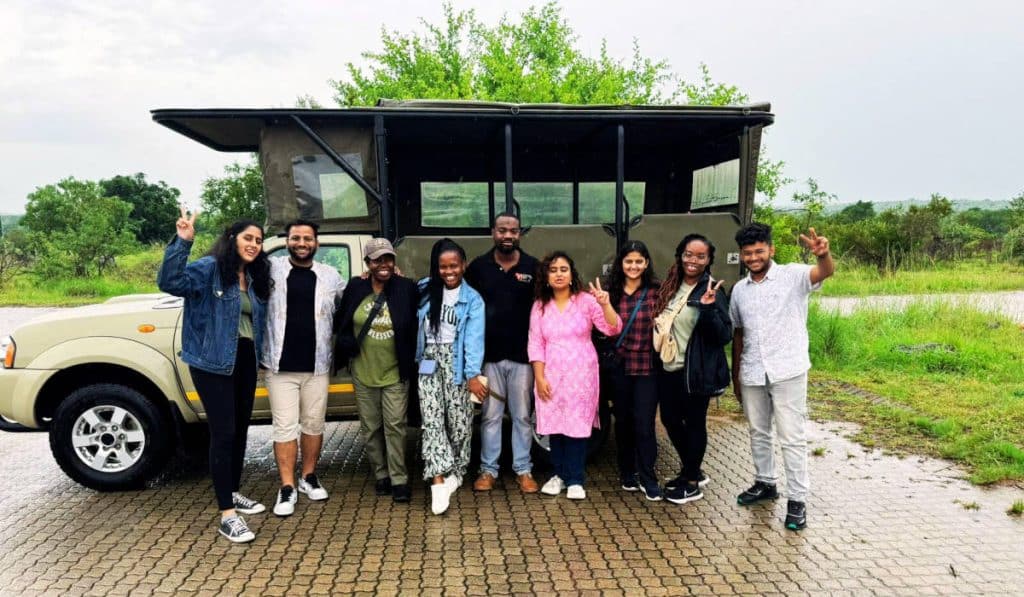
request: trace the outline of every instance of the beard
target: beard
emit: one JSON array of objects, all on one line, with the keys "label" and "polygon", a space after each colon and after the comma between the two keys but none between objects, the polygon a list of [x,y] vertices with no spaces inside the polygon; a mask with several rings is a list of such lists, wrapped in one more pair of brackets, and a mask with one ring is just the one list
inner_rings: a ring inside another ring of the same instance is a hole
[{"label": "beard", "polygon": [[518,242],[514,242],[511,246],[507,246],[503,244],[496,244],[496,249],[500,252],[507,255],[516,252],[519,248]]},{"label": "beard", "polygon": [[313,262],[315,255],[317,251],[315,248],[310,251],[308,255],[304,258],[298,256],[294,250],[290,247],[288,247],[287,250],[291,259],[294,263],[301,264],[310,264]]}]

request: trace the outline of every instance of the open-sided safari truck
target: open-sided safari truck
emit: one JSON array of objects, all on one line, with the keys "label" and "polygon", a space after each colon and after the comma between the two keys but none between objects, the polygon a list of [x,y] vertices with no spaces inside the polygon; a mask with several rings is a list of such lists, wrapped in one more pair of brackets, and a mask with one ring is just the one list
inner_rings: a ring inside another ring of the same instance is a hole
[{"label": "open-sided safari truck", "polygon": [[[653,107],[530,105],[430,101],[382,102],[376,107],[337,110],[167,109],[153,111],[153,120],[221,152],[260,152],[268,209],[267,252],[284,252],[283,224],[299,216],[321,222],[321,247],[317,258],[336,266],[345,278],[363,271],[362,242],[374,235],[394,240],[403,272],[415,278],[426,274],[430,247],[439,237],[450,236],[462,244],[471,258],[492,247],[488,226],[496,212],[518,212],[525,229],[521,247],[538,257],[556,248],[570,253],[587,279],[601,274],[626,239],[641,239],[650,246],[656,271],[663,275],[682,236],[695,230],[709,236],[719,249],[715,275],[733,282],[741,272],[733,237],[736,228],[751,219],[761,132],[774,121],[767,104],[725,107]],[[159,473],[171,452],[205,416],[186,366],[180,360],[181,299],[164,295],[137,295],[39,316],[0,340],[0,416],[28,427],[49,429],[53,456],[70,477],[89,487],[106,490],[137,486]],[[328,414],[334,418],[356,415],[352,381],[344,371],[331,381]],[[266,389],[257,389],[253,421],[270,420]],[[594,440],[600,443],[608,426]]]}]

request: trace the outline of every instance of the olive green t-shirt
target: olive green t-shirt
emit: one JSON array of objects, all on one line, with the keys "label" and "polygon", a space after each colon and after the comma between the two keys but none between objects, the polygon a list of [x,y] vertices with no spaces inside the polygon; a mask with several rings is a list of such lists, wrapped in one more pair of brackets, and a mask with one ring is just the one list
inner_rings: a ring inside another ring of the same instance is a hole
[{"label": "olive green t-shirt", "polygon": [[[352,360],[351,371],[354,377],[362,384],[369,387],[386,387],[399,382],[400,378],[393,325],[386,301],[381,307],[362,342],[359,354]],[[357,307],[353,316],[353,332],[357,336],[365,323],[377,296],[371,293]]]},{"label": "olive green t-shirt", "polygon": [[250,299],[247,292],[240,292],[241,306],[241,312],[239,320],[239,325],[238,334],[240,338],[244,338],[253,339],[252,307]]}]

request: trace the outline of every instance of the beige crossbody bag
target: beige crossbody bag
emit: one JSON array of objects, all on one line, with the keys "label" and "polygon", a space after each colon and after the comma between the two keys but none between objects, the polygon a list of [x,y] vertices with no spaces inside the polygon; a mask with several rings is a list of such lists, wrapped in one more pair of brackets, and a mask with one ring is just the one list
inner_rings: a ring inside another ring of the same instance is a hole
[{"label": "beige crossbody bag", "polygon": [[674,320],[682,308],[686,306],[687,301],[686,297],[682,297],[676,306],[663,312],[655,318],[654,322],[653,343],[654,348],[659,354],[662,362],[667,363],[673,362],[676,358],[678,354],[678,347],[672,332],[672,328]]}]

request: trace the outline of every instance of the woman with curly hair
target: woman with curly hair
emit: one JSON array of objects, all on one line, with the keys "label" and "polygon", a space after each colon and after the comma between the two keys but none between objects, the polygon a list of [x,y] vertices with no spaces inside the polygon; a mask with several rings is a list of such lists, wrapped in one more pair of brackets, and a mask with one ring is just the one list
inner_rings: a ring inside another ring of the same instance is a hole
[{"label": "woman with curly hair", "polygon": [[585,499],[586,494],[583,486],[587,444],[593,427],[598,426],[599,371],[596,352],[591,339],[591,330],[595,327],[607,336],[620,332],[622,323],[599,280],[589,285],[589,293],[582,292],[580,277],[571,258],[564,252],[556,251],[543,258],[538,267],[535,290],[536,299],[531,311],[528,346],[528,355],[534,370],[535,384],[537,432],[549,436],[554,475],[542,488],[541,493],[558,496],[566,487],[568,499]]},{"label": "woman with curly hair", "polygon": [[732,338],[732,326],[725,292],[720,290],[723,281],[714,282],[709,268],[714,263],[715,246],[701,234],[689,234],[677,245],[674,262],[659,291],[655,311],[654,348],[660,352],[665,372],[661,377],[661,419],[680,458],[682,469],[680,475],[666,484],[665,498],[674,503],[681,504],[703,498],[701,487],[709,481],[701,468],[707,445],[706,415],[710,397],[723,393],[730,379],[724,348]]},{"label": "woman with curly hair", "polygon": [[177,236],[167,248],[158,277],[158,286],[162,291],[184,298],[181,357],[187,365],[205,411],[210,431],[209,460],[218,507],[221,512],[219,532],[232,542],[250,542],[256,537],[238,514],[263,513],[265,506],[238,493],[254,396],[265,328],[266,304],[272,283],[268,258],[262,248],[263,228],[251,220],[239,220],[224,230],[207,255],[191,263],[187,263],[195,235],[195,212],[190,217],[183,207],[176,224]]}]

